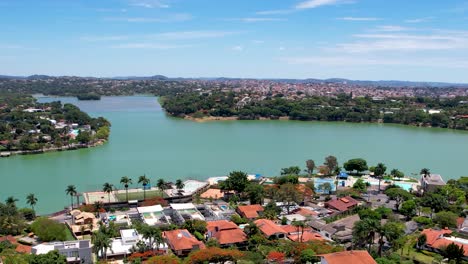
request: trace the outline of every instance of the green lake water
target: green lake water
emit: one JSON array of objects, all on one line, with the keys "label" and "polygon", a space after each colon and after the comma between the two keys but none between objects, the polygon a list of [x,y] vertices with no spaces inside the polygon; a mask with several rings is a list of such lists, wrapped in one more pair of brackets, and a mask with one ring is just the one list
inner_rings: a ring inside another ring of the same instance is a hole
[{"label": "green lake water", "polygon": [[242,170],[252,174],[277,175],[282,167],[298,165],[304,168],[306,159],[312,159],[321,165],[326,155],[335,155],[341,164],[349,158],[364,157],[372,166],[381,161],[387,164],[388,169],[397,168],[409,175],[416,173],[423,167],[429,167],[433,173],[440,173],[446,179],[467,175],[465,164],[468,160],[468,133],[461,131],[411,127],[395,125],[286,121],[229,121],[200,123],[167,117],[154,97],[144,96],[127,97],[103,97],[101,101],[79,101],[74,98],[40,98],[41,102],[57,100],[74,103],[93,116],[103,116],[112,122],[112,130],[109,142],[103,146],[95,148],[7,158],[0,159],[0,200],[12,195],[19,199],[19,205],[24,206],[27,193],[35,193],[39,200],[37,207],[38,213],[49,213],[63,209],[70,201],[64,191],[67,185],[74,184],[80,192],[101,189],[103,183],[110,182],[120,188],[119,179],[123,176],[131,176],[135,182],[138,175],[146,174],[154,183],[159,177],[171,182],[180,179],[205,179],[209,177],[226,175],[233,170]]}]

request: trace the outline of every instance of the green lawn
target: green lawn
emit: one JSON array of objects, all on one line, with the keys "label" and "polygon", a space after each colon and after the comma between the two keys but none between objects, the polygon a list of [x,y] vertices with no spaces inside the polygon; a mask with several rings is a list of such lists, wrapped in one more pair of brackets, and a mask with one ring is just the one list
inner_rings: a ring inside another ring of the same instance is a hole
[{"label": "green lawn", "polygon": [[[411,242],[408,242],[404,247],[402,256],[408,259],[415,260],[419,262],[420,263],[428,264],[432,264],[434,260],[434,256],[438,254],[435,253],[426,251],[425,250],[419,251],[413,247]],[[410,235],[411,239],[413,240],[417,239],[417,235]],[[402,250],[397,250],[396,253],[400,254]]]},{"label": "green lawn", "polygon": [[[165,197],[166,195],[162,192],[158,190],[153,190],[149,191],[146,191],[146,199],[151,198],[159,196],[160,197]],[[141,192],[129,192],[128,195],[128,199],[131,200],[143,200],[143,198],[144,194],[142,190]],[[118,200],[122,202],[122,201],[126,201],[126,194],[124,193],[116,193],[115,195]]]},{"label": "green lawn", "polygon": [[76,240],[71,231],[67,228],[65,228],[66,236],[66,241],[72,241]]}]

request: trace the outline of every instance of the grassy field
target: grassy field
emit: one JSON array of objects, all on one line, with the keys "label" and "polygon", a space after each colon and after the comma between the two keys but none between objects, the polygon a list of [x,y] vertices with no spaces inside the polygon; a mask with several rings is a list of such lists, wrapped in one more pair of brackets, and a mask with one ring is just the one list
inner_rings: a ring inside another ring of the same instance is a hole
[{"label": "grassy field", "polygon": [[66,241],[72,241],[76,240],[72,233],[71,232],[68,228],[65,228],[66,236]]},{"label": "grassy field", "polygon": [[[144,195],[143,191],[139,192],[129,192],[128,195],[128,199],[131,200],[143,200]],[[156,190],[152,190],[150,191],[146,191],[146,199],[151,198],[159,196],[160,197],[165,197],[165,196],[162,191]],[[126,194],[124,193],[116,193],[115,196],[119,201],[126,201]]]},{"label": "grassy field", "polygon": [[[438,254],[431,252],[430,252],[423,250],[419,251],[413,247],[414,243],[415,242],[411,243],[411,240],[416,241],[418,236],[416,233],[415,235],[411,235],[409,240],[404,247],[402,257],[409,259],[419,261],[417,262],[427,264],[431,264],[435,263],[434,260],[434,256]],[[400,254],[401,250],[398,250],[397,253]]]}]

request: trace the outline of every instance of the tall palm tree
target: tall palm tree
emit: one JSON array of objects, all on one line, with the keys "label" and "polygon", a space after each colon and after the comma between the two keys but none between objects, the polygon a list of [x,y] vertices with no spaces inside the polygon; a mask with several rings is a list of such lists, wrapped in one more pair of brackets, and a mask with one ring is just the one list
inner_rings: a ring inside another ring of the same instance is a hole
[{"label": "tall palm tree", "polygon": [[81,239],[83,240],[84,238],[85,229],[86,229],[85,225],[81,225],[80,228]]},{"label": "tall palm tree", "polygon": [[6,205],[14,207],[16,207],[16,202],[19,200],[17,199],[12,196],[11,196],[9,197],[5,200]]},{"label": "tall palm tree", "polygon": [[175,185],[178,190],[179,190],[183,189],[185,186],[181,179],[177,179]]},{"label": "tall palm tree", "polygon": [[132,179],[126,176],[123,176],[120,181],[121,184],[125,184],[124,185],[126,192],[126,197],[127,203],[129,199],[128,198],[128,188],[131,183],[132,185]]},{"label": "tall palm tree", "polygon": [[365,219],[359,221],[354,224],[353,231],[353,242],[364,247],[364,246],[368,245],[368,250],[369,252],[374,242],[375,236],[379,231],[381,227],[380,221],[378,220],[373,219],[369,218],[365,218]]},{"label": "tall palm tree", "polygon": [[102,202],[98,201],[96,201],[93,206],[96,213],[96,217],[99,214],[100,210],[101,208],[102,210],[103,206]]},{"label": "tall palm tree", "polygon": [[314,161],[310,159],[311,160],[307,160],[306,163],[307,171],[309,175],[309,178],[313,172],[315,168],[315,163]]},{"label": "tall palm tree", "polygon": [[164,179],[158,179],[157,184],[158,189],[161,189],[159,190],[164,191],[165,188],[166,190],[166,183]]},{"label": "tall palm tree", "polygon": [[303,221],[297,221],[295,219],[292,223],[293,226],[296,227],[298,234],[299,232],[299,237],[300,241],[298,242],[302,243],[303,239],[303,236],[305,225]]},{"label": "tall palm tree", "polygon": [[113,185],[109,183],[105,183],[103,186],[103,191],[108,194],[108,202],[110,205],[110,194],[113,190],[114,189]]},{"label": "tall palm tree", "polygon": [[74,197],[77,193],[76,188],[74,185],[68,185],[65,191],[67,195],[70,195],[71,199],[71,208],[73,208],[73,195]]},{"label": "tall palm tree", "polygon": [[149,241],[149,247],[150,245],[151,249],[154,249],[154,244],[155,242],[157,243],[156,247],[158,251],[159,249],[159,244],[162,239],[162,233],[160,229],[156,227],[152,226],[148,226],[146,225],[141,231],[144,239],[148,239]]},{"label": "tall palm tree", "polygon": [[150,179],[145,176],[147,175],[142,175],[144,176],[140,176],[138,180],[138,183],[141,183],[143,187],[144,195],[144,199],[142,200],[146,200],[146,186],[150,183]]},{"label": "tall palm tree", "polygon": [[378,190],[380,192],[381,181],[382,179],[385,174],[387,167],[382,163],[378,163],[374,170],[374,176],[378,178],[379,181]]},{"label": "tall palm tree", "polygon": [[26,198],[26,202],[31,206],[32,210],[34,210],[34,206],[36,205],[38,200],[33,193],[30,193]]},{"label": "tall palm tree", "polygon": [[95,251],[99,258],[99,252],[101,257],[102,258],[107,258],[107,249],[112,247],[111,246],[111,241],[110,237],[106,234],[100,231],[96,232],[92,235],[92,241]]}]

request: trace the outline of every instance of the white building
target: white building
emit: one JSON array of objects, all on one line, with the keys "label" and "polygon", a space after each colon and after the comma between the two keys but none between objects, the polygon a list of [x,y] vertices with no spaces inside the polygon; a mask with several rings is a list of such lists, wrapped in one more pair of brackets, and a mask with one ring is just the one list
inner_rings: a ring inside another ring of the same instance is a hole
[{"label": "white building", "polygon": [[32,254],[40,255],[41,254],[46,254],[51,251],[56,250],[67,258],[67,263],[80,263],[89,264],[93,263],[92,260],[92,248],[90,240],[81,240],[77,241],[73,241],[57,242],[45,243],[34,246],[31,251]]},{"label": "white building", "polygon": [[[142,241],[148,245],[149,245],[149,240],[145,240],[142,235],[141,235],[134,229],[126,229],[120,231],[121,238],[112,239],[111,246],[112,247],[108,248],[106,253],[108,257],[112,256],[113,257],[124,257],[132,253],[131,250],[134,246],[136,246],[139,241]],[[164,243],[160,243],[158,248],[161,250],[168,251],[168,246]]]},{"label": "white building", "polygon": [[163,207],[160,205],[153,205],[155,206],[137,207],[138,214],[139,213],[142,220],[147,224],[151,226],[159,224],[168,224],[169,222],[168,218],[167,217],[164,213],[163,211]]}]

